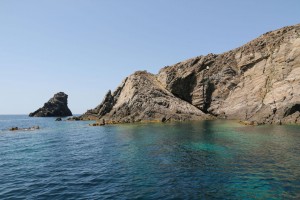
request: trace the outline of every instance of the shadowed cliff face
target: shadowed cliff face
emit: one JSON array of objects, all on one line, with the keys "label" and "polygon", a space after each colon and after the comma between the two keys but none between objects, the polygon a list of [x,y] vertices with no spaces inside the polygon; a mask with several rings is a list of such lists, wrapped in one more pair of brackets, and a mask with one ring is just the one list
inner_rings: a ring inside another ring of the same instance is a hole
[{"label": "shadowed cliff face", "polygon": [[59,117],[72,116],[72,113],[68,107],[67,104],[68,95],[62,92],[60,92],[56,94],[47,102],[46,102],[42,108],[40,108],[34,112],[29,114],[30,117]]},{"label": "shadowed cliff face", "polygon": [[112,95],[109,91],[102,103],[96,108],[85,113],[82,117],[86,119],[90,117],[112,119],[119,121],[138,121],[146,119],[154,119],[166,116],[170,118],[177,119],[206,118],[206,114],[222,118],[256,121],[260,123],[300,123],[300,25],[294,25],[266,33],[241,47],[219,55],[211,54],[190,59],[171,66],[164,67],[156,76],[145,72],[138,72],[128,77]]}]

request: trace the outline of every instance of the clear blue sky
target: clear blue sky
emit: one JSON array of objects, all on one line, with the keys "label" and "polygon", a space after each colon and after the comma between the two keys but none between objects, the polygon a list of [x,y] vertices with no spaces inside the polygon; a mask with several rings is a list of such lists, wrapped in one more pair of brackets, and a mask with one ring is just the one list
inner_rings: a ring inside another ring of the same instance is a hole
[{"label": "clear blue sky", "polygon": [[264,33],[285,26],[300,23],[300,0],[253,0],[249,1],[235,0],[213,0],[207,1],[193,0],[44,0],[0,0],[0,114],[27,114],[42,106],[56,92],[63,91],[69,95],[69,106],[73,113],[81,113],[98,105],[107,91],[115,89],[125,77],[137,70],[145,70],[155,73],[162,67],[196,56],[211,53],[220,53],[238,47]]}]

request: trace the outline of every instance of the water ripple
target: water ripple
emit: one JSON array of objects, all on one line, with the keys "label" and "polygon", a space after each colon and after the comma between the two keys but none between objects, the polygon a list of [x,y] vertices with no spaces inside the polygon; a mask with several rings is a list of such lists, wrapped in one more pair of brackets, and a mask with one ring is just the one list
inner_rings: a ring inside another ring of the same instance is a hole
[{"label": "water ripple", "polygon": [[33,132],[5,132],[0,134],[0,150],[1,154],[0,167],[1,171],[0,182],[0,199],[300,199],[300,167],[299,149],[300,135],[299,129],[292,126],[279,126],[245,127],[231,122],[213,121],[194,123],[147,124],[89,127],[87,122],[55,122],[53,118],[45,119],[35,119],[24,116],[0,116],[0,130],[4,129],[15,123],[25,126],[39,125],[43,129]]}]

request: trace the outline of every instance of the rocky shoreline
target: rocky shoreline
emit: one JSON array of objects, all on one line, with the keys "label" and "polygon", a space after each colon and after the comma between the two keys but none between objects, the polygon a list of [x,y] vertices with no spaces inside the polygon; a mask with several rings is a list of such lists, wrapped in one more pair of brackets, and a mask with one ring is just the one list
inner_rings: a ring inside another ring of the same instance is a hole
[{"label": "rocky shoreline", "polygon": [[225,119],[238,120],[247,125],[276,124],[300,124],[300,24],[297,24],[266,33],[254,40],[240,47],[222,54],[209,54],[205,56],[199,56],[161,69],[158,74],[152,74],[145,71],[138,71],[126,78],[114,92],[108,91],[100,105],[71,120],[96,120],[95,126],[99,125],[121,123],[131,123],[145,121],[184,121],[188,120]]},{"label": "rocky shoreline", "polygon": [[[82,116],[67,118],[68,121],[90,120],[97,121],[90,126],[100,126],[108,124],[148,122],[189,121],[199,120],[222,119],[237,120],[244,125],[283,124],[300,124],[300,23],[293,26],[289,26],[273,31],[268,32],[240,47],[221,54],[209,54],[205,56],[200,56],[169,66],[163,67],[158,74],[152,74],[145,71],[138,71],[127,77],[123,81],[114,92],[108,91],[103,100],[98,106],[85,112]],[[33,117],[58,117],[73,116],[67,105],[68,94],[61,92],[56,94],[41,108],[29,115]]]}]

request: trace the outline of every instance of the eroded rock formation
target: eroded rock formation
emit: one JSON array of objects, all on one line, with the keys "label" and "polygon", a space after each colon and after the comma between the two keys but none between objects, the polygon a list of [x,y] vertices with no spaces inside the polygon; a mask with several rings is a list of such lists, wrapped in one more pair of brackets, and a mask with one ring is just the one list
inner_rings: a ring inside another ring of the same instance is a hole
[{"label": "eroded rock formation", "polygon": [[212,117],[253,121],[259,124],[264,123],[300,123],[300,24],[286,27],[281,29],[266,33],[241,47],[219,55],[211,54],[190,59],[164,68],[156,75],[145,72],[137,72],[125,79],[114,93],[108,92],[100,106],[86,112],[80,119],[102,119],[120,122],[132,122],[151,119],[173,119],[177,120],[194,119],[202,119]]},{"label": "eroded rock formation", "polygon": [[60,92],[56,94],[46,103],[44,105],[42,108],[40,108],[34,112],[29,114],[30,117],[59,117],[72,116],[72,113],[68,107],[68,103],[67,98],[68,100],[68,95],[62,92]]},{"label": "eroded rock formation", "polygon": [[83,119],[100,119],[100,118],[109,123],[120,123],[157,120],[161,121],[176,120],[196,120],[209,118],[209,116],[191,104],[178,98],[160,84],[155,75],[142,71],[140,71],[133,74],[124,80],[122,84],[118,87],[114,93],[108,92],[105,97],[102,103],[94,109],[88,111],[80,117]]}]

